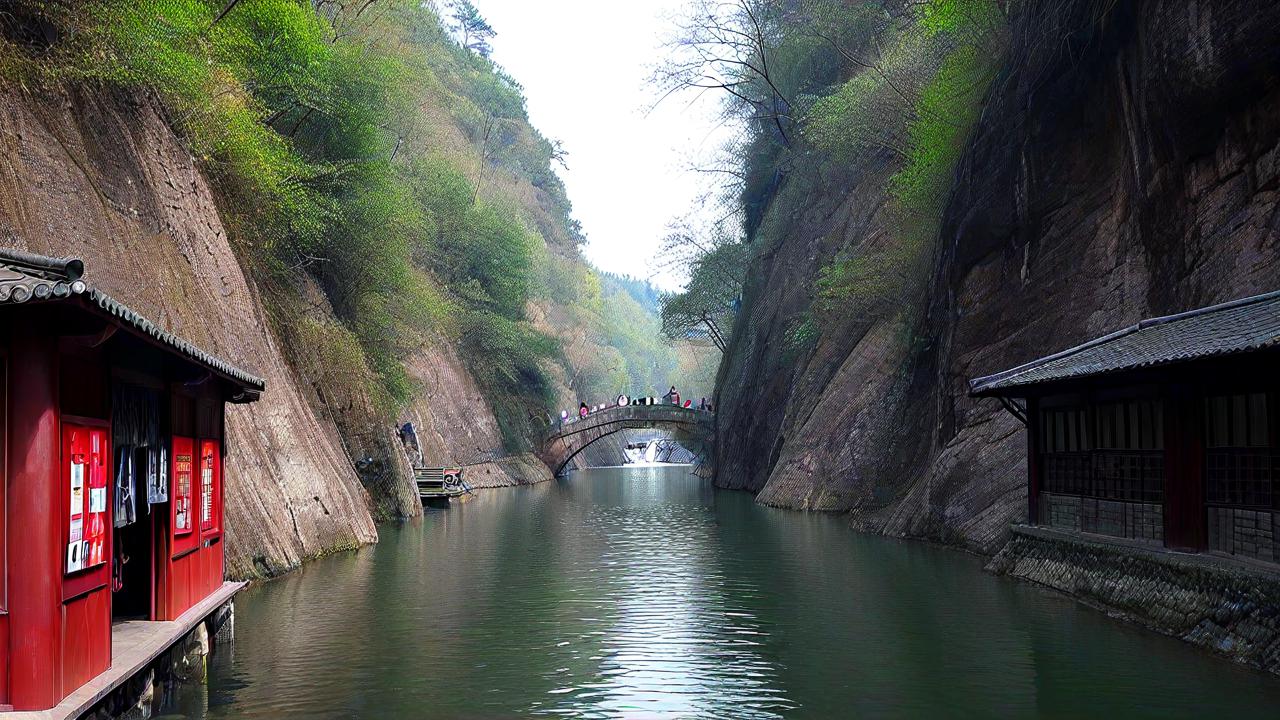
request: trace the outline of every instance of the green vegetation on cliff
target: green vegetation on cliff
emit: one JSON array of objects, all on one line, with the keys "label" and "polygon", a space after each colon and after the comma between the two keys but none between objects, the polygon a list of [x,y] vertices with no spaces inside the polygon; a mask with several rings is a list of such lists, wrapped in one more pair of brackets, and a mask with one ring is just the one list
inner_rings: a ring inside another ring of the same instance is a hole
[{"label": "green vegetation on cliff", "polygon": [[17,4],[18,25],[50,28],[49,38],[9,36],[0,40],[0,71],[21,84],[93,82],[157,96],[219,196],[219,208],[242,260],[264,292],[277,330],[302,377],[350,435],[388,425],[417,391],[404,361],[438,343],[454,344],[493,407],[508,449],[526,448],[552,407],[667,382],[679,359],[671,346],[657,344],[655,316],[584,263],[578,251],[582,236],[554,166],[560,150],[529,124],[520,85],[487,56],[495,34],[472,4],[389,0],[350,4],[268,0],[29,0]]},{"label": "green vegetation on cliff", "polygon": [[[827,246],[835,246],[814,278],[795,278],[811,285],[812,308],[793,321],[787,344],[793,356],[816,339],[818,329],[838,330],[830,318],[910,313],[918,306],[933,252],[933,242],[955,169],[1007,40],[1005,4],[989,0],[930,0],[926,2],[807,0],[783,5],[754,0],[714,3],[699,0],[685,17],[668,59],[656,78],[663,88],[723,91],[725,115],[741,129],[739,141],[727,151],[722,175],[733,178],[726,204],[740,223],[740,235],[752,252],[763,252],[797,232],[813,232],[848,199],[831,188],[853,186],[860,195],[883,196],[889,223],[884,237],[832,237]],[[706,291],[704,282],[695,282],[687,293],[670,299],[672,317],[714,313],[724,294]]]}]

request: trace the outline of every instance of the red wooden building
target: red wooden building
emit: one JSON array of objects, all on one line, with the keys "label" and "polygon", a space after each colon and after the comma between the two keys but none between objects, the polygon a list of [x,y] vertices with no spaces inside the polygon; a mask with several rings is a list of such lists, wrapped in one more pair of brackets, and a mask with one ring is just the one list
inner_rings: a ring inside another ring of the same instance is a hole
[{"label": "red wooden building", "polygon": [[161,329],[82,280],[83,263],[0,249],[0,438],[0,467],[4,474],[0,510],[0,708],[33,711],[52,707],[112,666],[113,622],[175,620],[223,587],[223,514],[224,402],[253,402],[264,389],[263,381],[205,353]]},{"label": "red wooden building", "polygon": [[1280,562],[1280,349],[1280,291],[1179,314],[1148,320],[1062,352],[971,382],[971,395],[998,398],[1028,425],[1028,520],[1030,524],[1117,537],[1179,550],[1216,552]]}]

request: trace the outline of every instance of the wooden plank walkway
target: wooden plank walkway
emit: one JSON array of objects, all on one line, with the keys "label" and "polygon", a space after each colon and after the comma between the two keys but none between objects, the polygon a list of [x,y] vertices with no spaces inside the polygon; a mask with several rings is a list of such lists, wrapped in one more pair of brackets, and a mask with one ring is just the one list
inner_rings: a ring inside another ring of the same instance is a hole
[{"label": "wooden plank walkway", "polygon": [[90,709],[95,704],[144,668],[163,652],[178,642],[202,621],[234,596],[247,583],[239,582],[224,582],[221,587],[173,621],[129,621],[112,624],[112,662],[110,668],[72,693],[54,708],[44,711],[0,713],[1,720],[73,720]]}]

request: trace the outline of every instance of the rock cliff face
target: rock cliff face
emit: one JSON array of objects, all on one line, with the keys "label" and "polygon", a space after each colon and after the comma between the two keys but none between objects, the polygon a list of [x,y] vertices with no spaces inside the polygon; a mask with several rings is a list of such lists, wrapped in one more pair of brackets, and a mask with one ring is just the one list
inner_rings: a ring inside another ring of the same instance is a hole
[{"label": "rock cliff face", "polygon": [[[744,299],[743,318],[721,374],[718,483],[759,491],[760,502],[799,508],[851,511],[858,526],[882,533],[924,537],[993,552],[1025,505],[1025,438],[1020,425],[993,402],[968,399],[966,380],[1065,348],[1149,316],[1185,310],[1280,287],[1280,45],[1274,41],[1280,6],[1247,0],[1206,3],[1136,1],[1105,4],[1077,1],[1019,3],[1010,48],[967,148],[942,225],[926,315],[905,329],[897,318],[843,318],[841,332],[827,333],[807,357],[792,364],[783,339],[802,302],[788,278],[812,278],[833,252],[826,238],[836,233],[847,244],[878,243],[884,183],[874,157],[813,203],[812,212],[754,261]],[[735,379],[757,379],[731,391]]]},{"label": "rock cliff face", "polygon": [[8,242],[36,252],[81,257],[86,262],[86,279],[177,334],[266,378],[268,390],[259,404],[229,407],[227,417],[228,473],[226,491],[228,574],[234,577],[274,574],[322,553],[377,540],[368,498],[344,454],[333,426],[320,420],[299,391],[267,325],[263,308],[233,253],[207,185],[157,109],[148,100],[80,89],[38,99],[6,90],[0,91],[0,234]]},{"label": "rock cliff face", "polygon": [[425,349],[406,363],[406,368],[420,389],[413,401],[402,415],[402,421],[414,421],[426,464],[431,465],[465,465],[465,481],[473,487],[501,487],[533,483],[553,479],[550,470],[531,453],[508,455],[503,449],[502,437],[497,420],[477,383],[465,369],[456,349],[452,344],[442,341]]},{"label": "rock cliff face", "polygon": [[[236,257],[208,185],[155,102],[145,96],[78,88],[40,97],[0,87],[0,241],[36,252],[84,259],[87,280],[178,335],[265,378],[269,389],[258,404],[227,407],[227,573],[234,578],[269,576],[291,569],[308,558],[378,540],[373,518],[412,515],[422,511],[393,428],[376,426],[376,413],[358,385],[296,360],[272,330],[260,293]],[[468,480],[474,487],[496,487],[550,479],[550,471],[532,455],[505,456],[493,411],[449,344],[430,346],[406,364],[423,390],[404,415],[418,424],[428,462],[469,465]],[[298,308],[280,299],[276,313],[332,313],[318,288],[306,286]]]}]

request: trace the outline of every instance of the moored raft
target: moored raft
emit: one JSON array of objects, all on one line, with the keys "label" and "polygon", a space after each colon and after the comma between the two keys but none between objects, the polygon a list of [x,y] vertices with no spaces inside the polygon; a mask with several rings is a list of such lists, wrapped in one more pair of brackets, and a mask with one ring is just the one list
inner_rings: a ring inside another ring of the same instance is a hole
[{"label": "moored raft", "polygon": [[458,497],[466,493],[468,489],[463,479],[464,470],[459,467],[420,467],[414,467],[414,477],[420,499],[424,501],[447,501],[451,498]]}]

